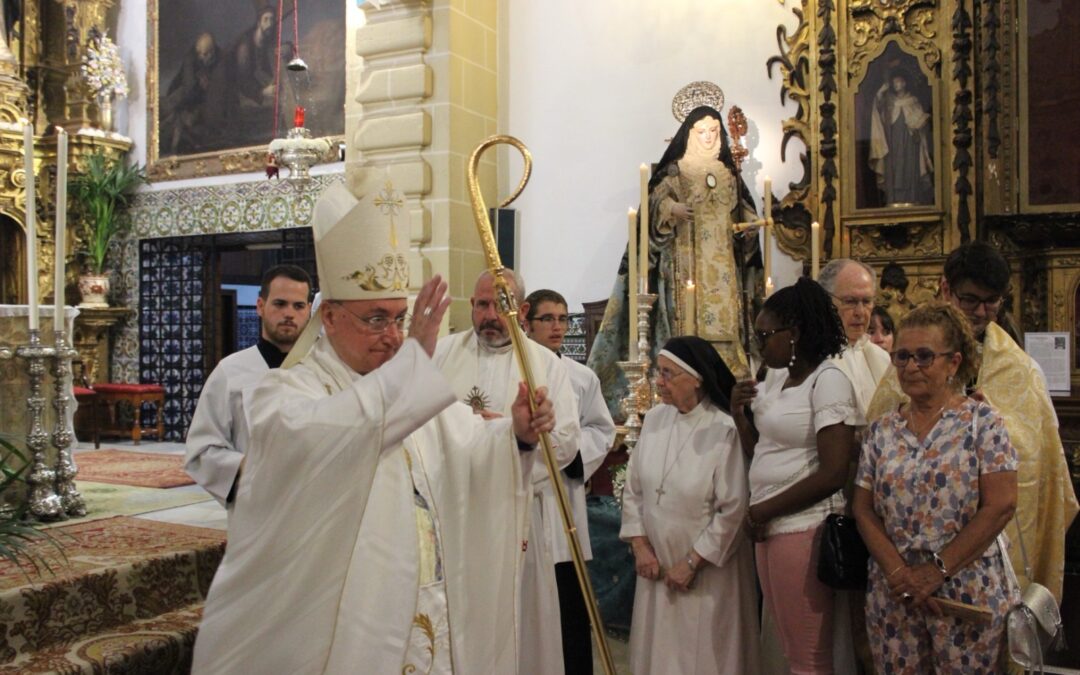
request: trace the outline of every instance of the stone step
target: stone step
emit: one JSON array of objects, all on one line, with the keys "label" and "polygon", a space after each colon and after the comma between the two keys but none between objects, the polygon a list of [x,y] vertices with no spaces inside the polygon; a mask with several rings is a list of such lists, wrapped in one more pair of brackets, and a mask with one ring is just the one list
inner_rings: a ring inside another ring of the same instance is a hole
[{"label": "stone step", "polygon": [[[53,541],[63,549],[63,556],[46,542],[35,543],[35,551],[45,557],[51,570],[29,571],[0,563],[0,672],[78,672],[112,658],[119,663],[136,664],[162,659],[163,665],[189,659],[202,608],[211,580],[224,553],[224,532],[123,516],[50,528]],[[165,670],[91,669],[85,672],[172,672]],[[46,671],[32,670],[40,664]]]}]

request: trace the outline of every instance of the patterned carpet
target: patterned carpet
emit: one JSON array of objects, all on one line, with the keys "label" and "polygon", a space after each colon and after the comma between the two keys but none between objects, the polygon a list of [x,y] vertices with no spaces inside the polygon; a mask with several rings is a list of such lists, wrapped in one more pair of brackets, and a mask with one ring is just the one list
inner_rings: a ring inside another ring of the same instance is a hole
[{"label": "patterned carpet", "polygon": [[159,453],[147,453],[116,450],[101,450],[76,453],[74,458],[78,466],[78,480],[136,486],[159,488],[167,488],[194,484],[194,480],[183,471],[183,456]]},{"label": "patterned carpet", "polygon": [[116,518],[71,524],[49,530],[55,541],[63,548],[63,556],[50,543],[36,543],[37,551],[48,560],[51,571],[22,569],[6,563],[0,564],[0,673],[183,673],[189,669],[192,648],[206,593],[224,552],[224,532],[125,517]]}]

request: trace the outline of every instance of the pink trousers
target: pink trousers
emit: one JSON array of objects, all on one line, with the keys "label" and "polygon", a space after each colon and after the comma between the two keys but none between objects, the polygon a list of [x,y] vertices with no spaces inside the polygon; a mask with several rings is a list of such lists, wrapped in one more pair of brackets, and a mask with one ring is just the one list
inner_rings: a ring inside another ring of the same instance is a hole
[{"label": "pink trousers", "polygon": [[795,533],[774,535],[756,545],[756,566],[765,601],[775,621],[784,652],[793,675],[827,675],[833,673],[832,636],[833,590],[817,579],[817,541],[821,525],[811,530]]}]

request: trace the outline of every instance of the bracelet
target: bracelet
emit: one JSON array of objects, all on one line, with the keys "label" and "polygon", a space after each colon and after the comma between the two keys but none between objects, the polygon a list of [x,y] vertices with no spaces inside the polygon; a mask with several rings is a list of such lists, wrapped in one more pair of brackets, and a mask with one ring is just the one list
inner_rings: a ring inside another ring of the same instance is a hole
[{"label": "bracelet", "polygon": [[949,571],[943,560],[937,552],[933,552],[932,555],[932,559],[936,567],[943,577],[945,581],[949,581],[951,578]]},{"label": "bracelet", "polygon": [[694,562],[692,554],[688,554],[686,560],[687,563],[691,570],[696,573],[697,567]]},{"label": "bracelet", "polygon": [[904,563],[899,566],[890,572],[886,575],[886,579],[889,579],[895,574],[906,567],[906,563]]}]

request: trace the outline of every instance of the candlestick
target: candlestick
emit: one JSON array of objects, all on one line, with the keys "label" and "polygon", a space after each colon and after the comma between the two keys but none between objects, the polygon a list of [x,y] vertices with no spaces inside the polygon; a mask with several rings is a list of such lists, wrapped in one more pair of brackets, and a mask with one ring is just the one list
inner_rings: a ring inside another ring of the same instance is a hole
[{"label": "candlestick", "polygon": [[55,231],[54,317],[53,324],[55,333],[60,334],[65,328],[64,308],[65,304],[66,260],[66,215],[67,191],[68,136],[62,128],[57,128],[57,173]]},{"label": "candlestick", "polygon": [[764,215],[765,224],[763,230],[763,253],[764,273],[767,279],[771,277],[771,228],[772,220],[771,216],[772,206],[772,200],[771,179],[766,177],[764,183],[765,190],[764,201]]},{"label": "candlestick", "polygon": [[38,295],[36,237],[36,205],[34,179],[34,150],[33,129],[28,120],[22,118],[24,142],[25,200],[25,218],[27,265],[28,303],[28,321],[30,330],[38,330],[39,326],[38,318]]},{"label": "candlestick", "polygon": [[770,297],[774,290],[774,285],[771,277],[767,277],[765,285],[765,293],[766,297]]},{"label": "candlestick", "polygon": [[638,277],[637,213],[636,209],[630,208],[628,212],[628,255],[630,276],[628,280],[627,289],[629,300],[628,314],[629,330],[629,337],[628,360],[633,362],[638,360],[638,337],[637,314],[639,288]]},{"label": "candlestick", "polygon": [[819,275],[820,259],[819,246],[820,234],[820,224],[815,220],[811,226],[811,250],[812,264],[811,268],[812,274],[812,279],[817,280]]},{"label": "candlestick", "polygon": [[640,258],[642,262],[640,272],[640,292],[644,294],[649,293],[649,194],[648,189],[650,169],[648,165],[643,163],[639,166],[640,186]]}]

